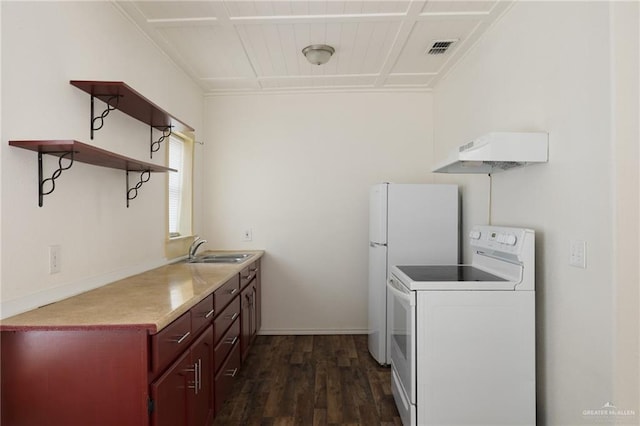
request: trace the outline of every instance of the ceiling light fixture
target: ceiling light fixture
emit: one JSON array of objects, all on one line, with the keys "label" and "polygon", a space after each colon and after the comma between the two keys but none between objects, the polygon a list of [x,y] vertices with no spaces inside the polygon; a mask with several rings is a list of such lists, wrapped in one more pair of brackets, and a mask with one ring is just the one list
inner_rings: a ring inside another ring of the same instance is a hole
[{"label": "ceiling light fixture", "polygon": [[308,61],[312,64],[317,65],[321,65],[327,63],[335,51],[335,49],[329,45],[319,44],[306,46],[302,51]]}]

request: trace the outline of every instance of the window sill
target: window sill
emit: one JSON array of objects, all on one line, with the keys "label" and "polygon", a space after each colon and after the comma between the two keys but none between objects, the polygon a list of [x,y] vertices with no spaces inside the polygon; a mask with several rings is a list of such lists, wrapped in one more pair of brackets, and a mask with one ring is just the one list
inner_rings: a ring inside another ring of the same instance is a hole
[{"label": "window sill", "polygon": [[189,247],[193,241],[195,237],[194,235],[188,235],[186,236],[182,236],[170,238],[167,239],[165,245],[165,255],[168,261],[177,258],[182,257],[188,254]]}]

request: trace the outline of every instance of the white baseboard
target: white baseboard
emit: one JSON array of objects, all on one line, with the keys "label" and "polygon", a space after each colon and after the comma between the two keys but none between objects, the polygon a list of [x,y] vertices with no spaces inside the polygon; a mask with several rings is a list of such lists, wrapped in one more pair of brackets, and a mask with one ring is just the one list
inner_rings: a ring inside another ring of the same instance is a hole
[{"label": "white baseboard", "polygon": [[81,280],[29,295],[16,299],[0,302],[0,319],[7,318],[36,308],[62,300],[76,295],[134,275],[168,264],[168,261],[161,260],[145,263],[111,272],[106,274]]},{"label": "white baseboard", "polygon": [[258,333],[260,335],[333,335],[362,334],[368,334],[368,329],[266,329],[262,328]]}]

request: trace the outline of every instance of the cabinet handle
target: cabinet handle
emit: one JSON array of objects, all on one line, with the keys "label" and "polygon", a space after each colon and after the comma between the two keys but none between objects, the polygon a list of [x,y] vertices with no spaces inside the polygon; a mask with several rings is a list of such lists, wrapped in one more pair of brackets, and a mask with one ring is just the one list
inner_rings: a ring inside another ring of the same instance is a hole
[{"label": "cabinet handle", "polygon": [[199,365],[196,361],[196,363],[194,363],[194,370],[195,368],[194,376],[195,384],[194,388],[196,396],[198,394],[199,386]]},{"label": "cabinet handle", "polygon": [[200,370],[200,360],[197,361],[199,362],[194,363],[194,368],[192,369],[186,369],[183,371],[188,372],[193,372],[194,374],[194,379],[193,386],[190,385],[186,386],[190,389],[194,389],[195,394],[197,395],[199,390],[199,389],[201,389],[200,377],[201,379]]},{"label": "cabinet handle", "polygon": [[237,318],[238,314],[237,312],[232,315],[228,315],[227,314],[226,319],[229,319],[231,321],[235,320]]},{"label": "cabinet handle", "polygon": [[214,309],[210,310],[205,316],[205,319],[207,319],[213,315],[214,313]]},{"label": "cabinet handle", "polygon": [[234,377],[236,376],[238,370],[239,369],[235,368],[232,370],[228,370],[225,372],[225,376]]},{"label": "cabinet handle", "polygon": [[226,344],[234,345],[237,341],[238,340],[238,336],[236,336],[232,338],[227,338],[225,341]]},{"label": "cabinet handle", "polygon": [[259,269],[257,267],[252,269],[251,267],[249,270],[251,272],[255,272]]},{"label": "cabinet handle", "polygon": [[179,337],[176,342],[179,344],[181,344],[190,334],[190,332],[186,332],[183,336]]},{"label": "cabinet handle", "polygon": [[231,295],[235,294],[238,290],[237,288],[233,288],[235,289],[231,290],[229,294]]},{"label": "cabinet handle", "polygon": [[198,390],[201,390],[202,388],[202,379],[201,375],[202,371],[202,360],[200,359],[198,359]]},{"label": "cabinet handle", "polygon": [[249,274],[245,276],[241,276],[241,279],[247,279],[252,275],[250,274]]},{"label": "cabinet handle", "polygon": [[194,376],[195,382],[195,392],[196,396],[198,394],[199,382],[199,367],[198,363],[194,363],[195,372]]}]

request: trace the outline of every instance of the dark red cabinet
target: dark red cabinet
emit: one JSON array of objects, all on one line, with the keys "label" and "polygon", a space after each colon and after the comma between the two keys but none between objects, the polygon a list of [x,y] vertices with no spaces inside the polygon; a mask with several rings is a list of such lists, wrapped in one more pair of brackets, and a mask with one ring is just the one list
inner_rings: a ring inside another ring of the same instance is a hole
[{"label": "dark red cabinet", "polygon": [[149,416],[147,408],[148,335],[146,330],[135,329],[107,330],[53,330],[2,331],[0,338],[1,413],[0,424],[10,426],[87,426],[109,426],[113,425],[130,426],[147,425]]},{"label": "dark red cabinet", "polygon": [[213,355],[214,349],[213,326],[209,325],[205,332],[194,343],[190,351],[191,359],[191,366],[189,370],[193,369],[193,380],[189,380],[188,385],[188,417],[190,426],[202,426],[209,425],[213,418],[214,399],[213,392]]},{"label": "dark red cabinet", "polygon": [[[240,296],[241,273],[234,275],[221,286],[157,333],[149,334],[151,326],[139,325],[55,328],[3,327],[0,336],[0,424],[15,426],[47,425],[74,426],[209,426],[230,392],[252,338],[259,328],[259,265],[257,261],[251,264],[251,276],[249,281],[244,280],[243,300]],[[243,327],[247,329],[246,338],[242,333]]]},{"label": "dark red cabinet", "polygon": [[256,334],[256,291],[255,278],[251,283],[244,288],[241,293],[241,304],[242,308],[241,319],[241,326],[242,330],[241,335],[241,358],[244,363],[252,342]]},{"label": "dark red cabinet", "polygon": [[191,375],[190,368],[190,354],[186,352],[156,381],[151,385],[150,390],[152,401],[151,414],[153,426],[188,426],[188,410],[187,397],[189,376]]},{"label": "dark red cabinet", "polygon": [[261,321],[260,318],[261,314],[260,307],[260,264],[258,260],[241,271],[240,275],[242,291],[240,296],[241,310],[241,359],[244,363],[252,343],[259,329]]},{"label": "dark red cabinet", "polygon": [[156,374],[161,371],[173,360],[188,347],[192,340],[191,321],[191,312],[187,312],[159,332],[150,337],[151,343],[151,357],[152,373]]},{"label": "dark red cabinet", "polygon": [[151,384],[150,391],[153,403],[152,416],[152,426],[205,426],[211,423],[213,416],[212,360],[213,356],[213,329],[211,324],[191,346],[172,365],[163,375]]},{"label": "dark red cabinet", "polygon": [[232,389],[241,365],[240,346],[237,342],[216,374],[215,379],[215,409],[216,413],[219,412],[223,404],[228,397]]}]

